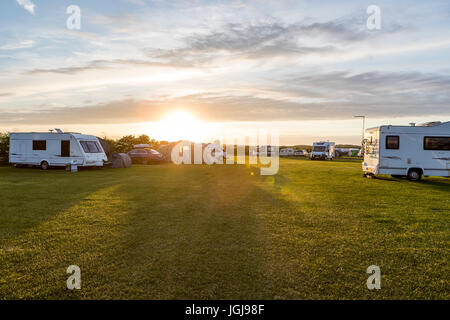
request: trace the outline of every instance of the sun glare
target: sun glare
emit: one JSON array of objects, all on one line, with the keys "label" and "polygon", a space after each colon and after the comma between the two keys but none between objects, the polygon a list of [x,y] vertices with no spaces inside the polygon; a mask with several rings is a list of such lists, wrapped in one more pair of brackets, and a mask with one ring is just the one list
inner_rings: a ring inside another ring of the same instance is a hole
[{"label": "sun glare", "polygon": [[195,124],[193,123],[198,121],[197,120],[192,114],[184,111],[176,111],[167,115],[161,122],[166,123],[172,125],[178,125],[183,126],[191,124]]},{"label": "sun glare", "polygon": [[188,112],[180,110],[181,111],[175,111],[166,115],[162,120],[157,123],[156,132],[155,132],[161,139],[171,141],[184,140],[188,140],[198,142],[205,138],[204,134],[203,123],[202,121],[198,120],[195,116]]}]

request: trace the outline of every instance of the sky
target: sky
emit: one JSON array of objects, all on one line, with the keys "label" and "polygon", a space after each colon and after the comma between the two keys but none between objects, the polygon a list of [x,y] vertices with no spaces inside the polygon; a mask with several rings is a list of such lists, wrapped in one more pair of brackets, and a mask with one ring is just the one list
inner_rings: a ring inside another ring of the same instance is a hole
[{"label": "sky", "polygon": [[[205,140],[216,138],[225,131],[241,132],[245,129],[277,129],[280,133],[280,144],[309,144],[318,139],[357,144],[361,141],[362,120],[353,115],[366,115],[366,128],[387,124],[403,124],[450,119],[450,1],[310,1],[276,0],[223,1],[103,0],[1,0],[0,5],[0,131],[44,131],[55,128],[116,138],[126,134],[146,134],[160,140],[175,140],[182,138]],[[75,5],[81,9],[80,30],[69,29],[67,7]],[[370,4],[380,7],[380,29],[369,30],[367,8]]]}]

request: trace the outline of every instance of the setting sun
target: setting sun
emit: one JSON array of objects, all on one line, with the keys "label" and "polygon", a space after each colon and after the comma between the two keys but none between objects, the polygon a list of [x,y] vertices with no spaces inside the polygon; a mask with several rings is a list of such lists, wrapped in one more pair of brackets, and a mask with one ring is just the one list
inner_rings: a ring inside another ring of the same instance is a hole
[{"label": "setting sun", "polygon": [[155,133],[163,139],[170,141],[182,140],[199,141],[205,138],[204,123],[198,119],[192,114],[183,110],[179,110],[168,114],[160,121],[156,123]]},{"label": "setting sun", "polygon": [[183,126],[187,124],[192,124],[197,121],[196,117],[189,113],[185,111],[177,111],[170,113],[161,121],[165,123],[172,125],[178,125]]}]

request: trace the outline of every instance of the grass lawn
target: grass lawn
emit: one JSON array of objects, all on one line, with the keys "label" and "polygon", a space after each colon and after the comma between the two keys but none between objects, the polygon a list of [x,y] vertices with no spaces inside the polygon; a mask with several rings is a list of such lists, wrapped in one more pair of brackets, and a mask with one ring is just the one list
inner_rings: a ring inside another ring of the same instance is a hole
[{"label": "grass lawn", "polygon": [[[281,159],[279,175],[261,176],[256,168],[235,165],[189,166],[162,165],[158,166],[135,166],[130,169],[87,170],[76,173],[54,170],[0,168],[0,298],[59,299],[308,299],[387,299],[450,299],[449,267],[450,221],[450,178],[429,178],[417,183],[385,177],[378,179],[363,179],[360,163]],[[82,273],[82,290],[69,291],[66,287],[66,268],[70,265],[79,265]],[[369,291],[366,286],[368,265],[380,265],[382,276],[381,290]]]}]

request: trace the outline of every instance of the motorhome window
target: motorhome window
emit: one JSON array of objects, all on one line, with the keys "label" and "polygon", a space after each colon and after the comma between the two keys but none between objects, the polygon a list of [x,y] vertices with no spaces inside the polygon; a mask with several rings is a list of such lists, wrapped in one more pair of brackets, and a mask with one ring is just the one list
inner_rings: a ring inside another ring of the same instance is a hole
[{"label": "motorhome window", "polygon": [[399,136],[386,136],[386,149],[399,149]]},{"label": "motorhome window", "polygon": [[46,140],[33,140],[33,150],[44,150],[45,152],[46,148]]},{"label": "motorhome window", "polygon": [[325,146],[314,146],[313,149],[313,151],[318,152],[322,152],[326,150]]},{"label": "motorhome window", "polygon": [[424,137],[424,150],[450,150],[450,137]]},{"label": "motorhome window", "polygon": [[102,152],[101,149],[95,141],[80,141],[81,144],[85,153],[100,153]]}]

